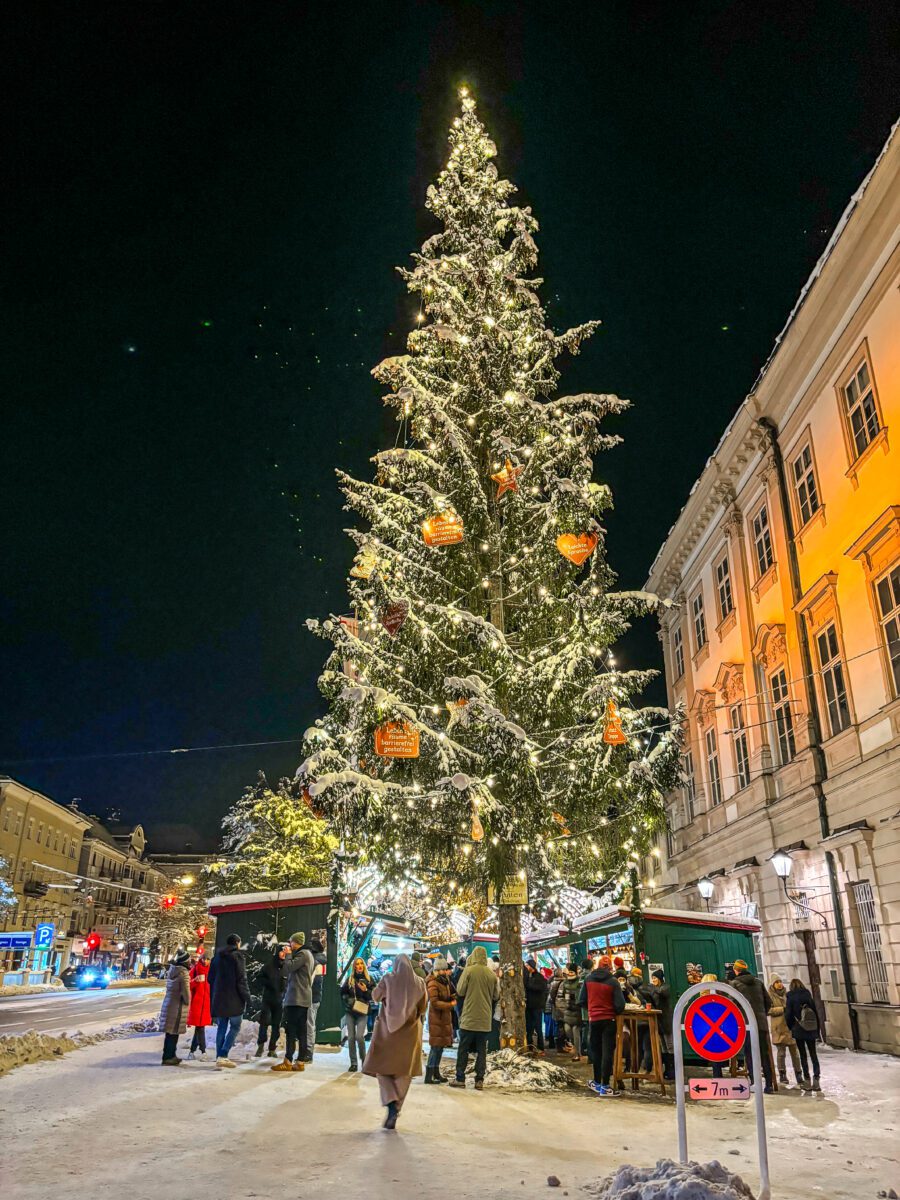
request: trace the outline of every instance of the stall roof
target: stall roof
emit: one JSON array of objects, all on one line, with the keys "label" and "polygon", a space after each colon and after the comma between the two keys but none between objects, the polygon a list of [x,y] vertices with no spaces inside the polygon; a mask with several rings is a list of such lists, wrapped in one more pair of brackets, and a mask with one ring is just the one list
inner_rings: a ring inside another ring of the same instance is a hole
[{"label": "stall roof", "polygon": [[304,904],[330,902],[331,896],[330,888],[318,888],[295,889],[215,896],[208,900],[207,905],[210,912],[214,913],[254,907],[264,907],[273,904]]},{"label": "stall roof", "polygon": [[[758,932],[761,927],[760,922],[752,918],[737,918],[711,913],[702,913],[692,910],[665,909],[652,907],[641,910],[645,919],[713,927],[744,930],[750,932]],[[624,918],[631,919],[631,907],[626,905],[612,905],[577,918],[573,923],[573,930],[584,931],[609,922]]]}]

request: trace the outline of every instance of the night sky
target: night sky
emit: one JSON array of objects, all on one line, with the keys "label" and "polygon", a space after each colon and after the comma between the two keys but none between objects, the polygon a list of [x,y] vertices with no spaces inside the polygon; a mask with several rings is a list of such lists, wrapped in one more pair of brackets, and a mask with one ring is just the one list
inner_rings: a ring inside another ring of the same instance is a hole
[{"label": "night sky", "polygon": [[[333,467],[368,472],[367,459],[395,434],[369,369],[387,354],[400,353],[416,307],[394,271],[433,229],[422,198],[443,157],[458,84],[469,82],[500,152],[499,164],[542,223],[540,272],[554,328],[600,316],[604,328],[563,371],[562,391],[617,391],[635,405],[617,424],[626,444],[597,462],[616,495],[608,552],[624,586],[640,586],[693,481],[755,376],[838,217],[887,137],[900,91],[896,6],[888,3],[481,3],[8,5],[4,10],[6,185],[3,393],[0,769],[62,801],[143,821],[155,849],[214,848],[222,813],[261,768],[272,777],[295,770],[298,734],[320,713],[315,682],[326,648],[303,628],[306,616],[345,610],[343,583],[352,555]],[[627,663],[655,661],[659,648],[650,622],[624,649]],[[134,755],[134,751],[284,740],[284,744],[190,754]]]}]

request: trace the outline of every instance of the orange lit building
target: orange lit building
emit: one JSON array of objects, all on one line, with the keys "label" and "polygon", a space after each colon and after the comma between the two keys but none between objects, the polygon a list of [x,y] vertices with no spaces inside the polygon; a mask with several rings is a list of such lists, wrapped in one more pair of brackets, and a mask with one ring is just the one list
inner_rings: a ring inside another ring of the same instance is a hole
[{"label": "orange lit building", "polygon": [[764,973],[813,982],[831,1043],[900,1054],[900,445],[900,133],[897,126],[873,169],[854,196],[780,335],[770,359],[720,440],[653,564],[647,587],[676,603],[660,617],[669,702],[686,714],[685,785],[671,798],[669,842],[653,877],[656,903],[759,915]]}]

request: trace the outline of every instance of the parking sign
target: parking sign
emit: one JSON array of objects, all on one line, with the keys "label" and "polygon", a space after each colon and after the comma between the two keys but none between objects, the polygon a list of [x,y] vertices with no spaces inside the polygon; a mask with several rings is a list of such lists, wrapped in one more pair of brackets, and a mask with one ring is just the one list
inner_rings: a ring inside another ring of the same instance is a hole
[{"label": "parking sign", "polygon": [[36,927],[34,938],[34,947],[37,949],[51,949],[54,943],[55,927],[55,923],[39,923]]}]

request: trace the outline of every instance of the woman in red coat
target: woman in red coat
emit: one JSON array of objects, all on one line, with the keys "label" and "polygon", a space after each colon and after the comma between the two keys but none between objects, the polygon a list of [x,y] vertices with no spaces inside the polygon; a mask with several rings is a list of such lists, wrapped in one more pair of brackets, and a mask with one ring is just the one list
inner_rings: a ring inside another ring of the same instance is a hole
[{"label": "woman in red coat", "polygon": [[189,1057],[193,1059],[195,1051],[199,1049],[201,1057],[206,1057],[206,1027],[212,1023],[210,1001],[210,988],[208,980],[208,972],[209,964],[205,957],[205,949],[201,946],[190,972],[190,988],[191,998],[186,1025],[195,1027],[190,1049]]}]

